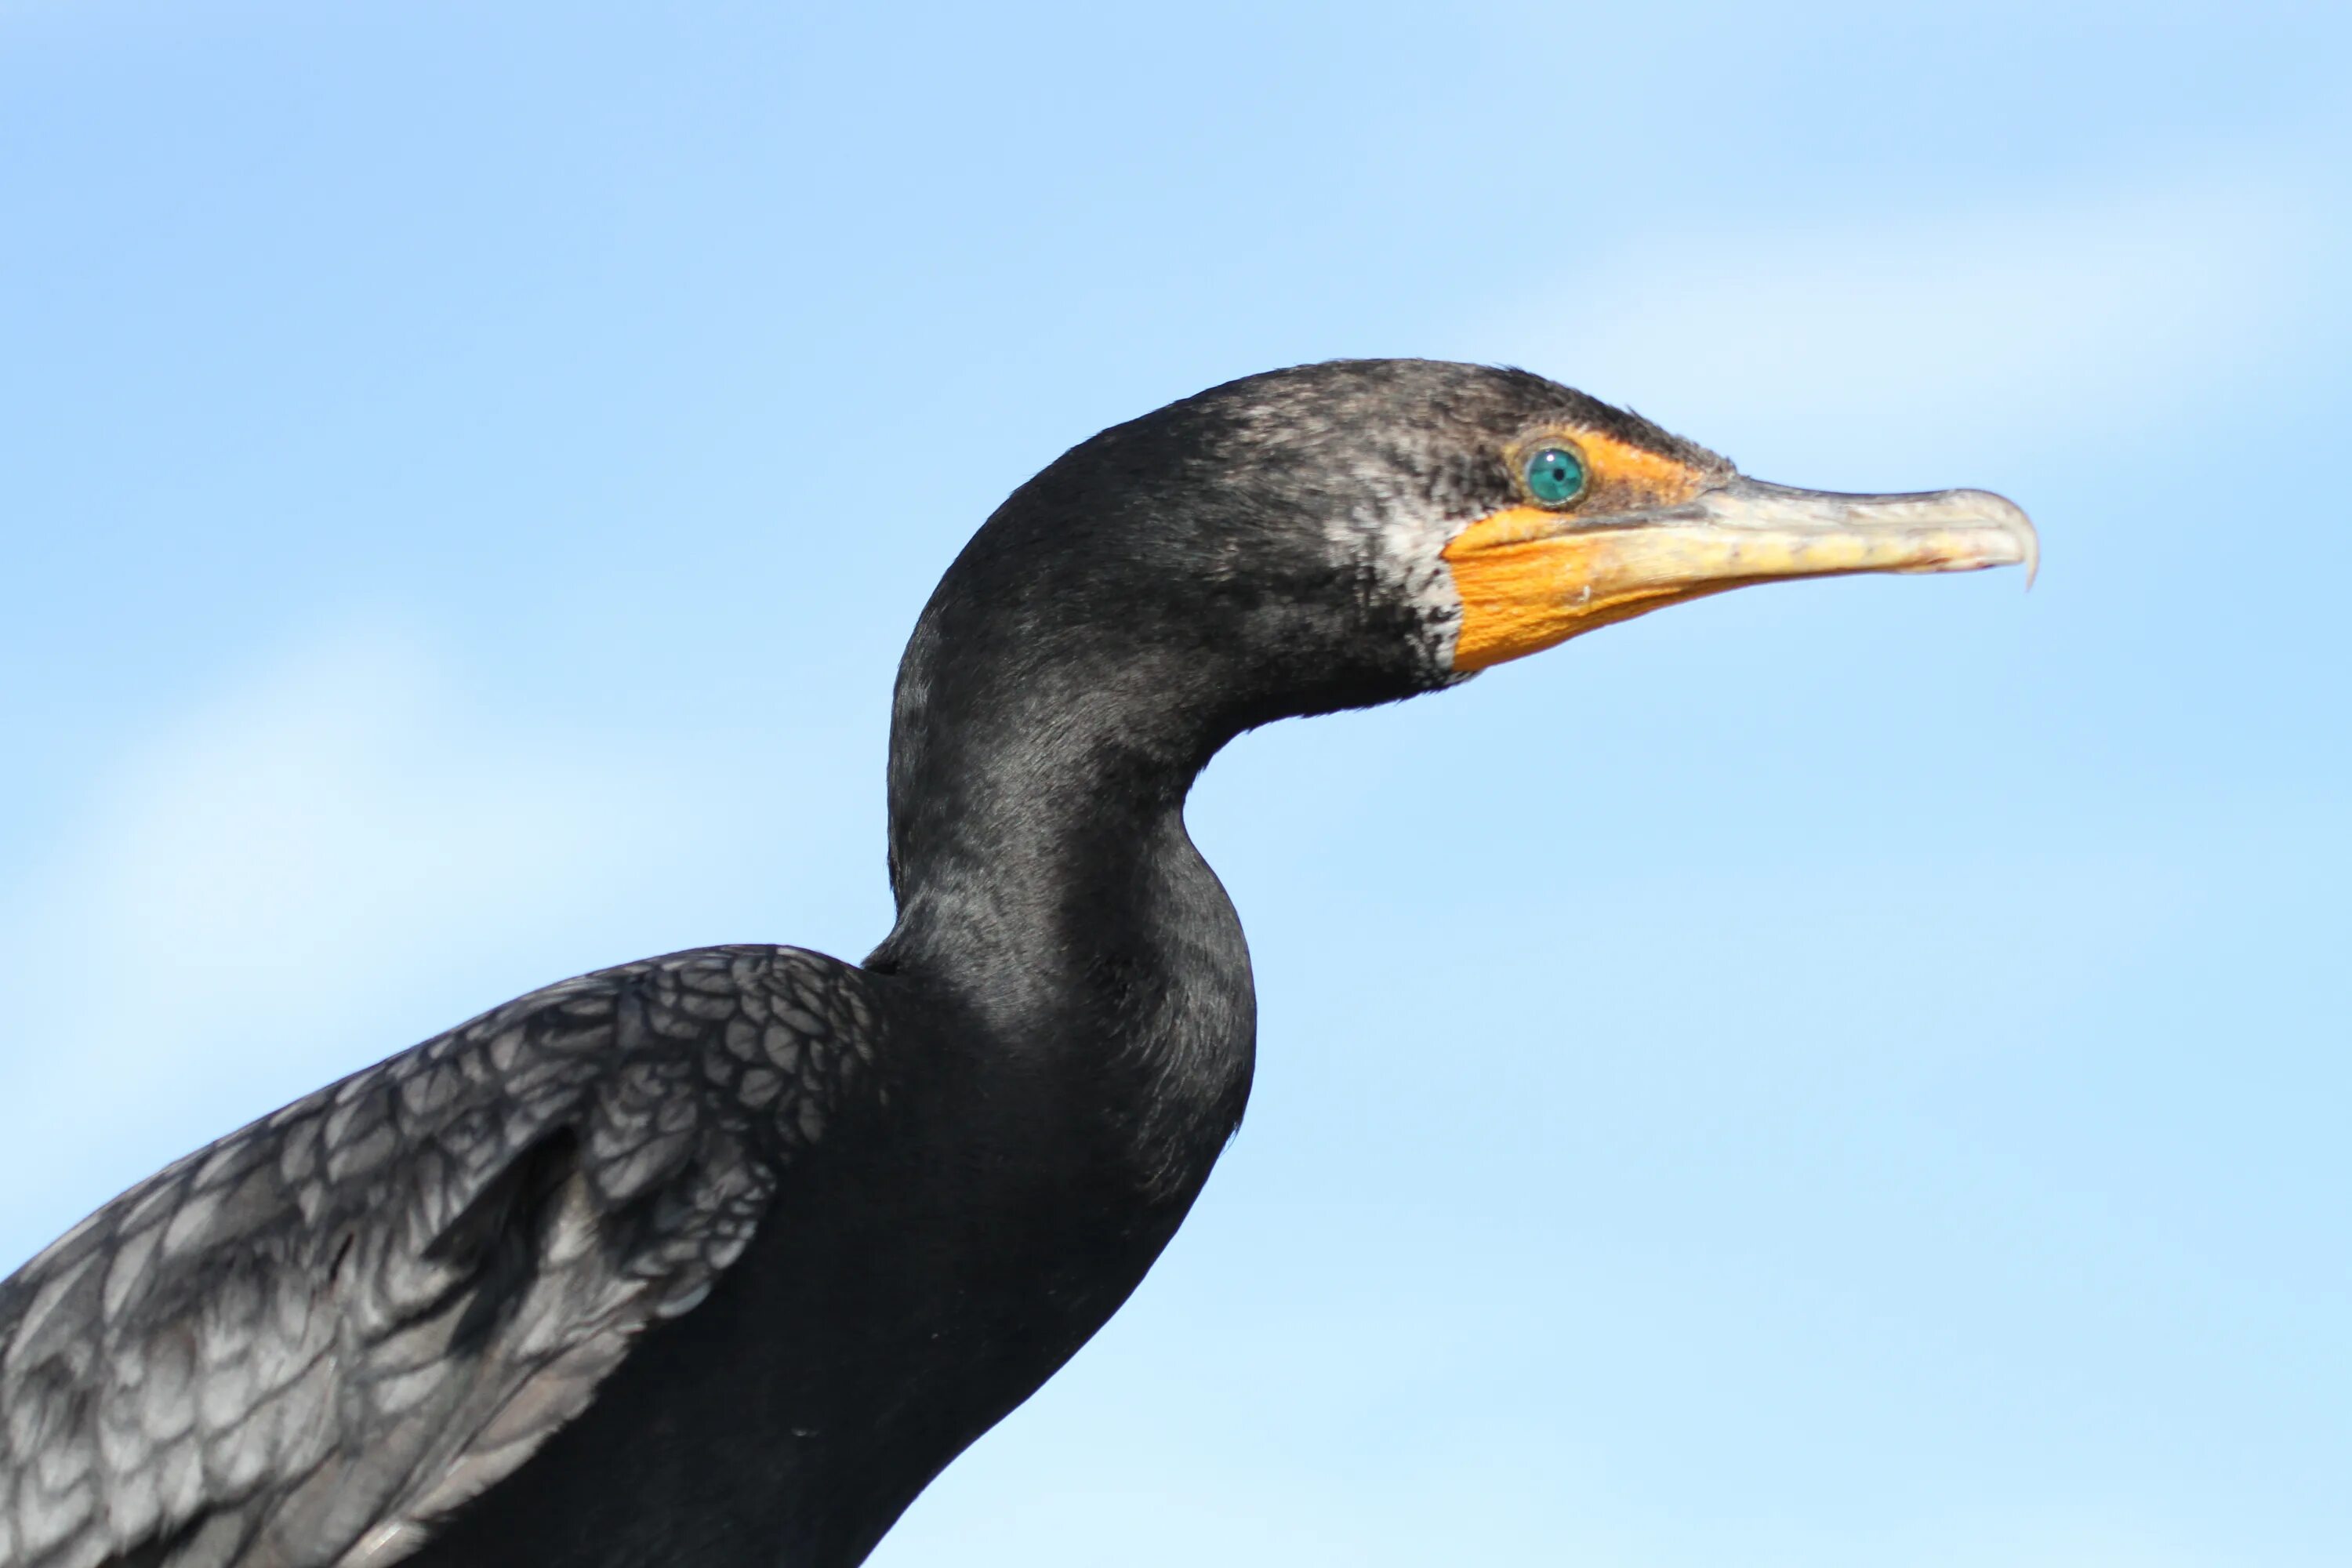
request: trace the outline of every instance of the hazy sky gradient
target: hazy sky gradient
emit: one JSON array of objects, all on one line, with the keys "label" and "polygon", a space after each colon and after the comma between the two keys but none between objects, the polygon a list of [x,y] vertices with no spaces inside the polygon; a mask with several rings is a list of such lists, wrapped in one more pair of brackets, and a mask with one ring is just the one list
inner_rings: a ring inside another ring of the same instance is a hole
[{"label": "hazy sky gradient", "polygon": [[488,4],[0,4],[0,1268],[173,1154],[513,994],[593,965],[713,941],[783,940],[856,957],[887,929],[880,775],[897,648],[945,561],[1009,488],[1090,431],[1234,374],[1341,353],[1504,359],[1633,405],[1769,479],[1850,489],[1999,488],[2041,521],[2046,564],[2030,597],[2014,574],[1790,585],[1675,609],[1416,704],[1253,735],[1212,767],[1190,816],[1248,925],[1262,992],[1261,1075],[1248,1125],[1159,1270],[1092,1347],[919,1502],[877,1564],[1571,1563],[1621,1568],[2290,1568],[2352,1560],[2352,1168],[2347,973],[2352,801],[2340,479],[2352,384],[2352,24],[2336,5],[1191,6],[1149,11]]}]

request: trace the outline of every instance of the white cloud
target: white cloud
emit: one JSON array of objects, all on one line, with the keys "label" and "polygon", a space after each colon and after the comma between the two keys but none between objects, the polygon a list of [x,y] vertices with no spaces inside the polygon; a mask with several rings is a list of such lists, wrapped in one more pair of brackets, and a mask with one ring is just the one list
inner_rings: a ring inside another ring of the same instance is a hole
[{"label": "white cloud", "polygon": [[1849,461],[1855,451],[1912,450],[1920,437],[1948,455],[1956,436],[2014,442],[2046,429],[2060,442],[2212,396],[2200,383],[2259,360],[2281,346],[2315,267],[2316,243],[2290,189],[2259,179],[2208,177],[2160,188],[1937,216],[1876,216],[1783,227],[1732,219],[1644,238],[1479,325],[1468,336],[1477,356],[1512,361],[1643,410],[1764,468],[1757,454]]},{"label": "white cloud", "polygon": [[403,994],[402,977],[480,973],[486,954],[546,952],[550,930],[563,931],[656,874],[652,847],[683,852],[676,789],[587,739],[516,734],[478,710],[415,639],[379,628],[339,634],[205,701],[116,764],[41,865],[0,897],[0,1267],[146,1169],[279,1100],[457,1018],[449,997]]}]

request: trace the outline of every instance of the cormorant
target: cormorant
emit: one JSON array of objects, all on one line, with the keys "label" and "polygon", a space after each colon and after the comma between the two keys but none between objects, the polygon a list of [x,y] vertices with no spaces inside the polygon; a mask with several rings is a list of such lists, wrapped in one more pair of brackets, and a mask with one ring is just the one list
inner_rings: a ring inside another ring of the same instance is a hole
[{"label": "cormorant", "polygon": [[1255,1049],[1252,974],[1239,920],[1181,819],[1191,782],[1226,741],[1267,721],[1402,700],[1646,610],[1755,582],[1849,573],[1948,571],[2034,561],[2035,534],[2013,504],[1981,490],[1860,498],[1771,487],[1639,417],[1521,371],[1410,361],[1312,364],[1232,382],[1085,440],[1017,490],[962,550],[922,612],[898,671],[888,759],[888,864],[898,922],[863,965],[769,944],[694,950],[584,974],[509,1002],[202,1148],[110,1203],[0,1286],[0,1568],[843,1568],[858,1563],[940,1468],[1058,1369],[1127,1298],[1180,1224],[1244,1112]]}]

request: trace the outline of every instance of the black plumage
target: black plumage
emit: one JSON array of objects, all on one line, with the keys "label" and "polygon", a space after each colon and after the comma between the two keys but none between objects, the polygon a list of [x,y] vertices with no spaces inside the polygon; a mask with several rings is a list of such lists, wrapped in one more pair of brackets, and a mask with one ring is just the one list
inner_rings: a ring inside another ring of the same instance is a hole
[{"label": "black plumage", "polygon": [[1127,1298],[1181,1222],[1244,1112],[1255,1045],[1250,964],[1237,915],[1183,828],[1186,790],[1220,745],[1265,721],[1399,699],[1454,683],[1466,616],[1485,613],[1446,553],[1471,523],[1528,507],[1509,455],[1536,436],[1590,444],[1600,510],[1564,529],[1652,528],[1739,482],[1727,462],[1631,416],[1528,374],[1413,362],[1358,362],[1281,372],[1219,388],[1086,441],[1013,495],[951,566],[915,629],[897,689],[888,777],[895,928],[863,966],[784,947],[704,949],[594,973],[517,999],[201,1150],[112,1202],[0,1287],[0,1568],[326,1568],[326,1564],[844,1565],[856,1563],[937,1471],[1055,1371]]}]

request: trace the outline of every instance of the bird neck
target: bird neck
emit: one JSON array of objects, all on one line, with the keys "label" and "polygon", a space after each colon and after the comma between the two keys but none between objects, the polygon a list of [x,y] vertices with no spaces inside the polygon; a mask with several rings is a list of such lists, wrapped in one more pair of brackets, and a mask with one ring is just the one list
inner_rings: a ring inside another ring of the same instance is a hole
[{"label": "bird neck", "polygon": [[1202,765],[1225,737],[1213,719],[1187,713],[1159,681],[1124,679],[1098,666],[1058,673],[1003,659],[935,659],[919,637],[900,675],[890,763],[890,862],[899,919],[868,964],[919,980],[976,1026],[992,1049],[1096,1083],[1107,1101],[1150,1107],[1154,1166],[1200,1175],[1239,1119],[1254,1058],[1255,1007],[1246,948],[1234,907],[1183,828],[1183,799]]},{"label": "bird neck", "polygon": [[897,962],[983,992],[991,1012],[1086,1005],[1095,980],[1113,969],[1180,967],[1204,934],[1239,930],[1228,900],[1185,833],[1181,809],[1194,776],[1220,740],[1141,693],[1031,675],[1023,679],[902,681],[890,763],[890,869],[899,918],[882,952]]}]

